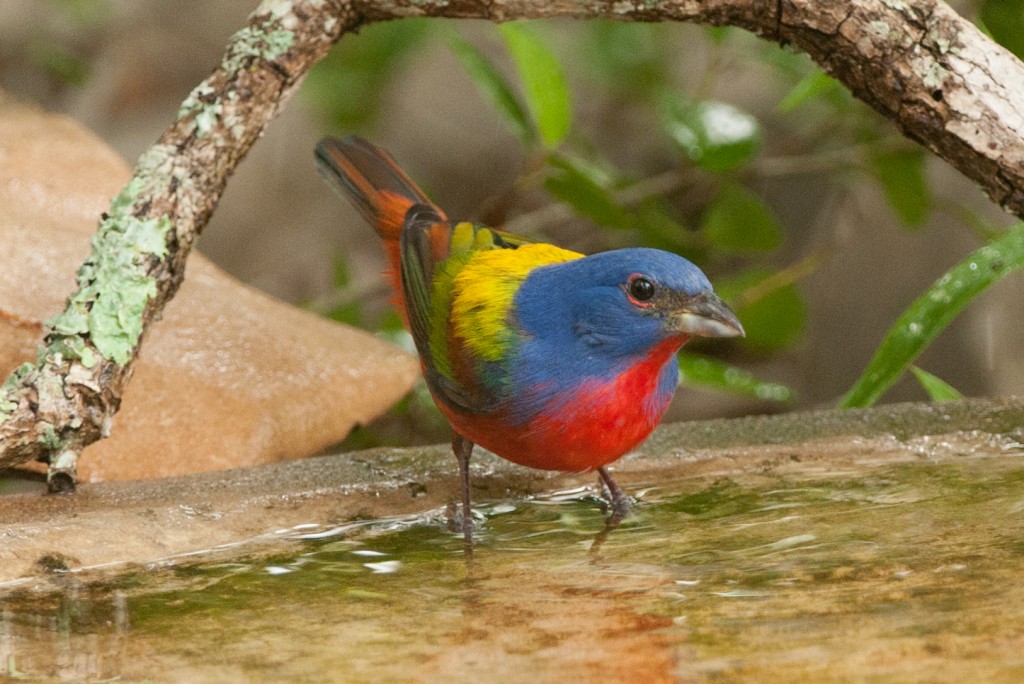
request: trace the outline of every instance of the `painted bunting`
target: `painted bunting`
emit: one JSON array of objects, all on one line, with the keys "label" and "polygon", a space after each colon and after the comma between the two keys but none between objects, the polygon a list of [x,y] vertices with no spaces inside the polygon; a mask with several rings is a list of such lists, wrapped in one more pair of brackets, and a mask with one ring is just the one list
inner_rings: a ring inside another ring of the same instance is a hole
[{"label": "painted bunting", "polygon": [[730,337],[744,334],[740,322],[697,267],[679,255],[648,248],[619,249],[588,256],[470,222],[453,222],[416,186],[385,151],[358,137],[321,139],[315,152],[321,174],[346,196],[376,230],[390,259],[396,304],[414,338],[427,387],[453,429],[453,448],[461,474],[463,531],[468,542],[471,532],[469,461],[475,443],[517,464],[542,469],[578,472],[596,470],[608,491],[614,516],[619,519],[629,510],[629,500],[608,473],[607,466],[640,444],[660,421],[676,389],[679,373],[675,355],[691,336]]}]

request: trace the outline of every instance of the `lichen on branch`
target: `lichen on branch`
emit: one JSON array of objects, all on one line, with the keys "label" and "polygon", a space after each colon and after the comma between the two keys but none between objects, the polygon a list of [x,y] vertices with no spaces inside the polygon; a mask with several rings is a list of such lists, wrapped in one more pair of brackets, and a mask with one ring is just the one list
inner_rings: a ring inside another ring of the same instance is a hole
[{"label": "lichen on branch", "polygon": [[131,179],[100,220],[90,254],[77,273],[77,290],[68,297],[64,311],[47,322],[48,332],[33,363],[20,366],[0,388],[0,466],[9,466],[35,458],[50,460],[51,489],[73,486],[77,454],[90,443],[108,434],[145,332],[180,286],[189,252],[221,196],[228,177],[311,66],[325,54],[341,32],[342,3],[328,0],[278,0],[262,3],[230,41],[221,64],[184,101],[173,124],[138,161]]},{"label": "lichen on branch", "polygon": [[50,332],[47,338],[50,347],[63,349],[65,357],[78,361],[86,368],[92,368],[98,362],[93,348],[106,360],[123,366],[131,359],[142,334],[145,309],[150,300],[157,296],[157,279],[150,273],[151,257],[158,261],[167,255],[167,236],[173,226],[168,215],[140,218],[133,209],[136,199],[147,187],[147,179],[141,174],[135,176],[114,200],[108,213],[104,216],[92,241],[93,250],[78,272],[78,289],[69,299],[64,312],[47,322]]}]

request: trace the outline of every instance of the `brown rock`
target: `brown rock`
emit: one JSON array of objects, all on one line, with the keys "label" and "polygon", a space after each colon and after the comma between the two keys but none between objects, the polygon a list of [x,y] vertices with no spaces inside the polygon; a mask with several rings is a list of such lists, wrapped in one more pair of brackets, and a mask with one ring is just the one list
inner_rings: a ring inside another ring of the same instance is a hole
[{"label": "brown rock", "polygon": [[[413,357],[365,332],[336,324],[275,300],[232,279],[197,253],[190,259],[186,281],[159,321],[147,334],[133,380],[126,391],[111,437],[87,449],[79,463],[82,481],[146,478],[236,467],[307,456],[343,439],[353,426],[376,417],[409,390],[419,371]],[[74,121],[9,100],[0,93],[0,372],[5,376],[17,365],[33,358],[42,333],[42,321],[58,313],[74,285],[75,272],[87,254],[99,216],[130,176],[130,169],[113,151]]]}]

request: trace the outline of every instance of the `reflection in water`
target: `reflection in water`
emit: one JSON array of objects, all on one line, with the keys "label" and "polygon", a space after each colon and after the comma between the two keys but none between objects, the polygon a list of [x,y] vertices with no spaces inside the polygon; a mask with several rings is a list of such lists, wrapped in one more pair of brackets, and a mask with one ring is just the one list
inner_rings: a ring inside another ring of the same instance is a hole
[{"label": "reflection in water", "polygon": [[1024,673],[1018,657],[1024,642],[1024,602],[1019,581],[1024,565],[1024,471],[1014,452],[877,467],[859,473],[786,475],[766,473],[730,478],[650,483],[636,515],[609,529],[586,488],[528,501],[501,502],[484,509],[473,562],[467,562],[460,535],[447,532],[443,510],[422,516],[328,526],[311,523],[285,532],[272,555],[125,573],[109,578],[56,574],[48,585],[13,589],[0,597],[0,670],[10,675],[74,680],[147,679],[162,681],[645,681],[753,680],[757,681],[1017,679]]},{"label": "reflection in water", "polygon": [[129,638],[131,622],[127,597],[122,591],[104,591],[94,594],[75,584],[71,584],[34,598],[23,597],[0,610],[0,672],[11,677],[43,674],[67,680],[82,680],[108,678],[119,666],[124,643]]}]

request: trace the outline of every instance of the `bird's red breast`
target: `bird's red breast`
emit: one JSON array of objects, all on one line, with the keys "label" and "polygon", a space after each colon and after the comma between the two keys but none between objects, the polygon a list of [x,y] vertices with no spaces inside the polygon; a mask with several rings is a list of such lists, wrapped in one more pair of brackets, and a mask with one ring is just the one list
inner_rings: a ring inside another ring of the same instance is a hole
[{"label": "bird's red breast", "polygon": [[513,425],[504,414],[470,415],[453,411],[438,401],[439,407],[458,432],[472,441],[506,459],[531,468],[577,472],[593,470],[613,462],[645,440],[657,425],[671,401],[673,386],[666,393],[660,385],[661,376],[668,363],[675,363],[675,354],[688,338],[681,336],[663,342],[651,350],[647,357],[610,379],[583,378],[576,387],[551,397],[541,411],[524,425]]}]

